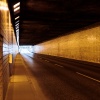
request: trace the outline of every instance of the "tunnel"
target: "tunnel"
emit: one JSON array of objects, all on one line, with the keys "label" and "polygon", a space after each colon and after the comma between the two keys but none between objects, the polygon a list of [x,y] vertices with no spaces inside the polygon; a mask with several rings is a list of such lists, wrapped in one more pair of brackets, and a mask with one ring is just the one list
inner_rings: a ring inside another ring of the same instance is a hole
[{"label": "tunnel", "polygon": [[0,100],[99,100],[100,98],[100,0],[0,0]]}]

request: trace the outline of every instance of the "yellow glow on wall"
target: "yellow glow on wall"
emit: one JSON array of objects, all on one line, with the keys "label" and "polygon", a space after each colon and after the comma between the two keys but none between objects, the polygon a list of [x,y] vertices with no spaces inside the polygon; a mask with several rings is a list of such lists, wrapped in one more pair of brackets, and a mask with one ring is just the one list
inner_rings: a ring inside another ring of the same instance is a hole
[{"label": "yellow glow on wall", "polygon": [[96,37],[92,35],[87,38],[87,39],[92,42],[95,41],[96,41]]},{"label": "yellow glow on wall", "polygon": [[9,63],[12,63],[12,54],[9,54]]},{"label": "yellow glow on wall", "polygon": [[7,4],[5,2],[1,1],[0,2],[0,10],[8,10]]},{"label": "yellow glow on wall", "polygon": [[18,51],[18,46],[17,48],[16,40],[13,28],[11,23],[11,19],[10,14],[7,3],[7,0],[0,0],[0,34],[3,38],[2,40],[3,44],[2,42],[0,49],[1,48],[0,52],[2,53],[1,60],[2,60],[0,64],[1,69],[0,72],[2,72],[2,74],[0,76],[0,100],[5,100],[7,89],[7,88],[9,81],[10,75],[9,71],[10,71],[9,67],[11,68],[9,65],[9,63],[13,62],[11,61],[13,60],[8,58],[10,57],[11,58],[11,56],[8,56],[10,55],[8,54],[13,54],[13,58],[16,54],[15,50],[16,51]]},{"label": "yellow glow on wall", "polygon": [[[46,42],[33,46],[35,54],[36,53],[44,54],[48,55],[59,56],[67,58],[80,60],[87,61],[91,62],[100,63],[100,33],[99,35],[100,31],[100,23],[98,26],[98,23],[92,26],[90,26],[85,29],[77,31],[71,32],[73,33],[65,36],[62,36],[55,39],[50,40]],[[40,47],[42,48],[39,48]]]}]

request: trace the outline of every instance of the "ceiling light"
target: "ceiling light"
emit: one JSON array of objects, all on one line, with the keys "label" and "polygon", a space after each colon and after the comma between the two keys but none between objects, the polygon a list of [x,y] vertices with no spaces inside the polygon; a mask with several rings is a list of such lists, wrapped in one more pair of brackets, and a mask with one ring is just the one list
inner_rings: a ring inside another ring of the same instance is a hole
[{"label": "ceiling light", "polygon": [[12,7],[15,8],[19,6],[20,6],[20,2],[17,3]]},{"label": "ceiling light", "polygon": [[18,11],[20,8],[21,7],[18,7],[14,9],[14,12]]},{"label": "ceiling light", "polygon": [[19,19],[20,16],[18,16],[14,19],[16,20]]},{"label": "ceiling light", "polygon": [[19,26],[19,23],[18,23],[14,26]]},{"label": "ceiling light", "polygon": [[15,24],[19,23],[19,20],[15,22]]}]

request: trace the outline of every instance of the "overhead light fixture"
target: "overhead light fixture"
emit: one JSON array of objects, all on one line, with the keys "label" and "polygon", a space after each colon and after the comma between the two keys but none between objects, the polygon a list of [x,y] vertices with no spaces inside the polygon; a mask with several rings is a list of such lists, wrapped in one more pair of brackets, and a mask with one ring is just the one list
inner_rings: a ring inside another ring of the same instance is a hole
[{"label": "overhead light fixture", "polygon": [[19,23],[18,23],[14,26],[19,26]]},{"label": "overhead light fixture", "polygon": [[14,9],[14,12],[18,11],[20,8],[21,7],[18,7]]},{"label": "overhead light fixture", "polygon": [[18,19],[15,23],[15,24],[19,23],[19,21]]},{"label": "overhead light fixture", "polygon": [[15,8],[19,6],[20,6],[20,2],[17,3],[12,7]]},{"label": "overhead light fixture", "polygon": [[16,3],[13,7],[14,8],[14,12],[18,11],[20,8],[20,2]]},{"label": "overhead light fixture", "polygon": [[[15,20],[17,20],[15,23],[16,35],[17,36],[17,42],[19,46],[19,18],[20,18],[20,16],[15,17]],[[13,9],[14,9],[14,14],[20,13],[20,2],[17,3],[13,6]],[[17,19],[18,19],[18,20]]]},{"label": "overhead light fixture", "polygon": [[14,19],[16,20],[20,18],[20,16],[18,16]]}]

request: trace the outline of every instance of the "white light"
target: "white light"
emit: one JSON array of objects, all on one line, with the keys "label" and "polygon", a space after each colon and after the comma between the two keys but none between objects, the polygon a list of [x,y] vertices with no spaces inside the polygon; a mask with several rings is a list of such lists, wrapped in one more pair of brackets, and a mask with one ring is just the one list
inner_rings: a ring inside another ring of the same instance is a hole
[{"label": "white light", "polygon": [[19,23],[18,23],[14,26],[19,26]]},{"label": "white light", "polygon": [[19,29],[19,26],[16,26],[16,30]]},{"label": "white light", "polygon": [[17,3],[12,7],[15,8],[20,5],[20,2]]},{"label": "white light", "polygon": [[14,9],[14,12],[18,11],[20,8],[21,7],[18,7]]},{"label": "white light", "polygon": [[8,9],[8,8],[4,6],[0,6],[0,10],[4,10],[7,11]]},{"label": "white light", "polygon": [[15,22],[16,24],[19,23],[19,20]]},{"label": "white light", "polygon": [[20,16],[19,16],[15,18],[15,20],[19,19]]},{"label": "white light", "polygon": [[19,36],[19,29],[16,29],[16,35]]}]

